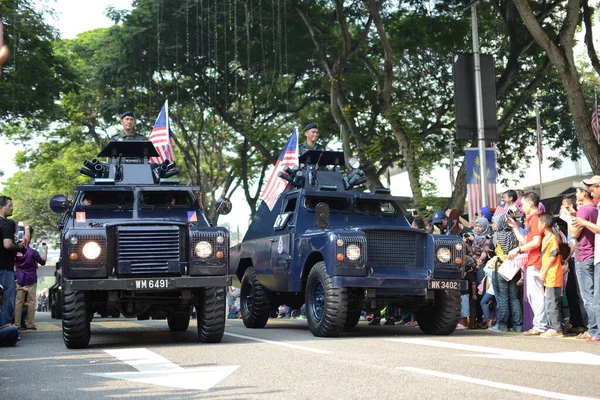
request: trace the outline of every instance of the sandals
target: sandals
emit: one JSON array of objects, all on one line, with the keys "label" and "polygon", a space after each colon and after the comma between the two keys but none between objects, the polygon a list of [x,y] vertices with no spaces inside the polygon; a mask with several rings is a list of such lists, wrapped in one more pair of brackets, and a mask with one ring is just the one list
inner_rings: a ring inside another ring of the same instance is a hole
[{"label": "sandals", "polygon": [[581,333],[576,336],[575,338],[578,339],[586,340],[593,337],[593,336],[586,331],[586,332]]}]

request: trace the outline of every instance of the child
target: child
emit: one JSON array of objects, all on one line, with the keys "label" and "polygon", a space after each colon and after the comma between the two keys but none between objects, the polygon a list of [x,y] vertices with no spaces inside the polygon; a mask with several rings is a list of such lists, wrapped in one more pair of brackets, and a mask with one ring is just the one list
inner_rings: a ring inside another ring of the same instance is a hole
[{"label": "child", "polygon": [[560,252],[559,239],[552,229],[553,223],[553,217],[551,213],[544,212],[539,215],[538,222],[538,230],[544,232],[541,254],[542,260],[541,278],[544,283],[545,289],[544,295],[545,301],[545,306],[548,319],[549,329],[539,336],[549,338],[563,337],[562,320],[563,322],[562,307],[563,274],[562,261]]}]

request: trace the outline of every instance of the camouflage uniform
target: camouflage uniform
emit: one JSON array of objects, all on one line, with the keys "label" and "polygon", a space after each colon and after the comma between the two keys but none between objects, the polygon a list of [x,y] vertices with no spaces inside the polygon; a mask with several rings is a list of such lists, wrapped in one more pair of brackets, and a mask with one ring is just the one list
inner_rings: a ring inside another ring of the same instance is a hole
[{"label": "camouflage uniform", "polygon": [[121,133],[115,135],[110,138],[111,141],[135,140],[147,140],[147,138],[140,134],[134,131],[131,135],[127,135],[123,130]]},{"label": "camouflage uniform", "polygon": [[310,150],[325,150],[325,147],[321,146],[322,145],[315,144],[315,146],[310,146],[305,142],[298,146],[299,156],[301,156],[306,152]]}]

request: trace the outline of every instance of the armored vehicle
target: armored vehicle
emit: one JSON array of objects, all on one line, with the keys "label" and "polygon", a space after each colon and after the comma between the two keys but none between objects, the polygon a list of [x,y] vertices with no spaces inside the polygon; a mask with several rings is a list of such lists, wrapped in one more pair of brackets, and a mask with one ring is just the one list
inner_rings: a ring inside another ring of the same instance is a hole
[{"label": "armored vehicle", "polygon": [[388,306],[415,313],[421,330],[428,334],[450,334],[455,330],[460,314],[460,290],[466,289],[463,262],[465,253],[460,237],[434,235],[411,227],[405,216],[405,208],[411,199],[391,196],[389,189],[376,189],[372,193],[353,189],[366,181],[355,158],[348,163],[353,167],[347,174],[340,171],[345,162],[342,152],[308,151],[299,158],[300,167],[284,169],[279,175],[288,182],[287,188],[279,197],[272,210],[262,202],[242,242],[231,249],[230,269],[241,282],[241,312],[244,324],[249,328],[263,328],[277,306],[284,304],[297,309],[305,303],[308,326],[315,336],[338,336],[343,329],[356,326],[363,310],[377,312]]},{"label": "armored vehicle", "polygon": [[[71,202],[65,195],[54,196],[50,203],[51,210],[63,214],[58,224],[61,231],[61,252],[56,296],[55,302],[62,303],[63,340],[68,348],[86,348],[90,339],[90,323],[94,314],[131,317],[141,319],[167,319],[171,331],[183,331],[188,329],[192,306],[196,307],[198,336],[201,342],[220,342],[224,333],[225,319],[225,288],[228,284],[229,234],[228,229],[212,226],[203,213],[200,188],[180,184],[174,176],[178,173],[175,163],[166,160],[161,164],[152,164],[148,160],[159,155],[150,141],[115,141],[108,144],[97,157],[107,157],[107,162],[95,160],[85,162],[81,172],[91,178],[90,183],[76,187],[76,194]],[[226,199],[219,199],[217,213],[228,213],[232,204]]]}]

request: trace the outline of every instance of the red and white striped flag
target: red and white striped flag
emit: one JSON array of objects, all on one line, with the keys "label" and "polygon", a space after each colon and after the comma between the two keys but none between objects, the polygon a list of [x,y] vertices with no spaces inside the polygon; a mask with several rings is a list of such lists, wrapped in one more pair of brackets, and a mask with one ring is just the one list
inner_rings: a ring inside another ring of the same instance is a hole
[{"label": "red and white striped flag", "polygon": [[272,210],[279,196],[285,189],[288,183],[287,181],[279,177],[279,172],[285,167],[292,167],[298,164],[298,134],[297,129],[294,129],[285,147],[282,151],[274,167],[263,191],[260,197],[267,205],[270,211]]},{"label": "red and white striped flag", "polygon": [[478,148],[467,148],[465,151],[467,170],[467,190],[469,199],[468,204],[469,217],[472,222],[475,220],[475,214],[480,212],[483,205],[481,194],[481,186],[482,182],[487,183],[486,198],[486,204],[494,208],[498,202],[496,184],[496,176],[497,172],[496,165],[496,156],[495,149],[486,148],[486,160],[485,177],[481,177],[480,161]]},{"label": "red and white striped flag", "polygon": [[150,162],[160,164],[167,158],[170,162],[174,161],[172,137],[172,132],[170,128],[168,113],[168,99],[163,106],[156,121],[149,138],[158,152],[159,156],[150,158]]},{"label": "red and white striped flag", "polygon": [[592,116],[591,125],[592,123],[592,129],[596,140],[600,143],[600,103],[599,105],[596,98],[596,100],[595,107]]}]

